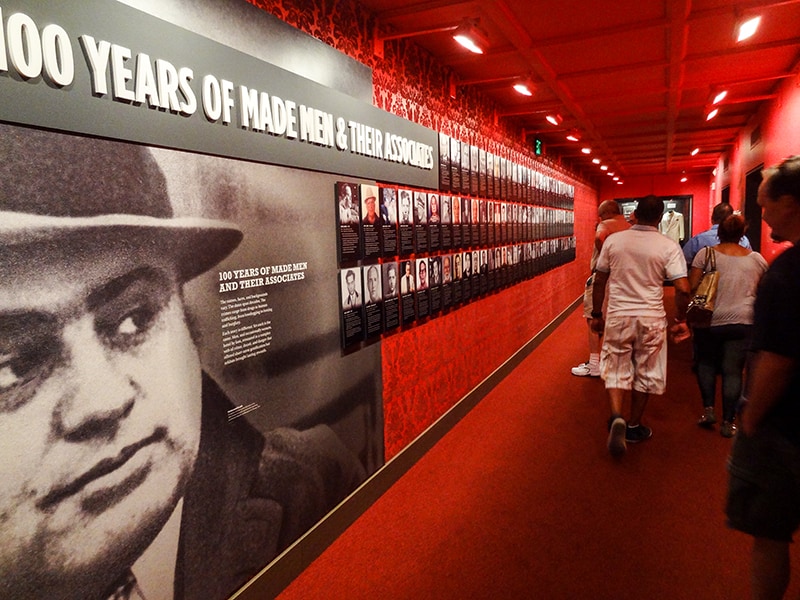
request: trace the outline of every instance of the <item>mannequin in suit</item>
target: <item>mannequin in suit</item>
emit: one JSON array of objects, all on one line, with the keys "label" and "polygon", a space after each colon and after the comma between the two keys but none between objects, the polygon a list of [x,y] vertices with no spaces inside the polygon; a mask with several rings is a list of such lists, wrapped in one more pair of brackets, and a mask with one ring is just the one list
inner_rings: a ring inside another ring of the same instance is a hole
[{"label": "mannequin in suit", "polygon": [[661,220],[659,228],[662,233],[674,241],[679,243],[683,240],[685,235],[684,226],[684,215],[673,209],[670,209],[665,212]]}]

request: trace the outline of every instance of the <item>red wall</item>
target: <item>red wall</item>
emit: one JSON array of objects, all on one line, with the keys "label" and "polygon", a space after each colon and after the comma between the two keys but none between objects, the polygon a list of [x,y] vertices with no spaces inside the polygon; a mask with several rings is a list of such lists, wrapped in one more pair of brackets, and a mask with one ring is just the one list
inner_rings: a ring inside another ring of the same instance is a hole
[{"label": "red wall", "polygon": [[[786,80],[779,88],[777,97],[753,120],[749,127],[737,137],[733,150],[719,161],[717,169],[717,199],[723,186],[730,185],[730,197],[733,207],[742,208],[744,204],[746,174],[762,166],[772,166],[789,156],[800,154],[800,74],[796,74],[793,78]],[[762,229],[761,252],[769,262],[786,247],[771,241],[770,237],[770,228],[765,223]],[[760,141],[755,144],[751,144],[752,131],[757,127],[761,130]]]}]

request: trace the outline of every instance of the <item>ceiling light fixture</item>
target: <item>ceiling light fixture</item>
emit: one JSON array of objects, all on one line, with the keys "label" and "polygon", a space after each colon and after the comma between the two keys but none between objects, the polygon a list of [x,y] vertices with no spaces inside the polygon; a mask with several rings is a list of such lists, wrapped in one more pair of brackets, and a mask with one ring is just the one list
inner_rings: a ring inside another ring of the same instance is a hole
[{"label": "ceiling light fixture", "polygon": [[374,54],[382,58],[384,54],[384,42],[445,32],[452,32],[452,37],[463,46],[475,53],[482,54],[488,47],[488,40],[485,33],[479,28],[477,19],[464,19],[459,23],[430,28],[381,35],[376,25],[373,37]]},{"label": "ceiling light fixture", "polygon": [[514,90],[520,94],[526,96],[532,96],[535,87],[531,81],[526,79],[516,82],[513,86]]},{"label": "ceiling light fixture", "polygon": [[690,154],[692,156],[694,156],[698,154],[700,150],[699,147],[694,149],[693,149]]},{"label": "ceiling light fixture", "polygon": [[550,114],[546,116],[546,120],[553,125],[556,126],[560,125],[563,121],[562,115],[558,114]]},{"label": "ceiling light fixture", "polygon": [[714,97],[713,102],[711,103],[715,105],[721,102],[727,95],[727,90],[724,90],[720,92]]},{"label": "ceiling light fixture", "polygon": [[587,147],[583,147],[580,151],[584,154],[591,154],[591,148]]},{"label": "ceiling light fixture", "polygon": [[452,36],[455,41],[471,52],[478,54],[483,54],[489,45],[487,35],[478,27],[478,23],[476,19],[465,19],[455,30]]},{"label": "ceiling light fixture", "polygon": [[707,114],[706,120],[708,121],[712,119],[718,115],[719,109],[716,108],[711,111]]},{"label": "ceiling light fixture", "polygon": [[738,30],[737,42],[741,42],[753,36],[755,33],[760,23],[761,17],[757,16],[749,19],[741,23]]},{"label": "ceiling light fixture", "polygon": [[680,180],[683,184],[684,183],[688,181],[688,178],[685,176],[680,179]]},{"label": "ceiling light fixture", "polygon": [[580,133],[576,131],[571,131],[565,138],[569,141],[576,142],[580,140]]},{"label": "ceiling light fixture", "polygon": [[599,165],[601,161],[600,160],[599,158],[593,158],[592,161],[593,164],[597,164]]},{"label": "ceiling light fixture", "polygon": [[608,170],[608,166],[606,165],[601,165],[600,168],[602,171],[606,171]]}]

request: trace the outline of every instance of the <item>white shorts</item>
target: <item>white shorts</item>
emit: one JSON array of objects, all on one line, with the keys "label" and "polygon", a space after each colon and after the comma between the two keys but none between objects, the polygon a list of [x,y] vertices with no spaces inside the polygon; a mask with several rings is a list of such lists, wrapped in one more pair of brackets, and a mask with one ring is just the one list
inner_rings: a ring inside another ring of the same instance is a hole
[{"label": "white shorts", "polygon": [[583,304],[583,314],[586,319],[591,319],[591,315],[593,308],[593,286],[594,274],[591,274],[587,280],[585,286]]},{"label": "white shorts", "polygon": [[663,317],[612,316],[606,319],[600,361],[600,374],[607,388],[631,390],[657,395],[665,394],[666,388],[667,347],[666,339],[667,320]]}]

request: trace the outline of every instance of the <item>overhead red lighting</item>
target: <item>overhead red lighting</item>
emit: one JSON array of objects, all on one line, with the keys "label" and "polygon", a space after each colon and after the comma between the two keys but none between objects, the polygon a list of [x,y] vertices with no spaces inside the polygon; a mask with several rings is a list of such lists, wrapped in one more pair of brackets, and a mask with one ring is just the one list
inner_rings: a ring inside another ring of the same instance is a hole
[{"label": "overhead red lighting", "polygon": [[560,125],[563,121],[563,119],[560,114],[552,114],[546,116],[546,120],[553,125],[556,126]]},{"label": "overhead red lighting", "polygon": [[452,36],[455,41],[471,52],[478,54],[483,54],[488,46],[488,39],[485,33],[479,29],[475,20],[470,19],[467,19],[454,31]]},{"label": "overhead red lighting", "polygon": [[517,82],[513,87],[515,91],[522,95],[527,96],[533,96],[533,86],[528,82]]},{"label": "overhead red lighting", "polygon": [[706,118],[707,122],[708,121],[714,118],[718,114],[719,110],[719,109],[716,108],[711,111],[708,114]]},{"label": "overhead red lighting", "polygon": [[756,16],[741,23],[738,29],[737,43],[743,41],[753,36],[758,28],[761,18],[760,16]]}]

